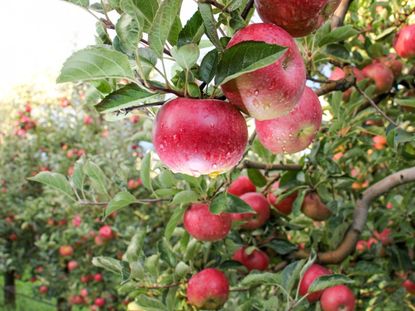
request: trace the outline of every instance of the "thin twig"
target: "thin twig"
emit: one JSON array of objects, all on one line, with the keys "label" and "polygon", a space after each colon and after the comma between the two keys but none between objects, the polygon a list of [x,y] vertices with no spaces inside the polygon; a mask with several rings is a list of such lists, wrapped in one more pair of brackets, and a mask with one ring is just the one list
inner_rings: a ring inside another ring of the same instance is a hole
[{"label": "thin twig", "polygon": [[253,7],[254,3],[254,0],[250,0],[248,1],[246,6],[241,14],[241,17],[245,20],[247,17],[250,11]]},{"label": "thin twig", "polygon": [[260,169],[269,171],[274,170],[284,170],[295,171],[299,171],[303,169],[303,165],[291,164],[272,164],[256,162],[249,160],[245,160],[244,162],[243,160],[243,165],[245,168],[249,168]]}]

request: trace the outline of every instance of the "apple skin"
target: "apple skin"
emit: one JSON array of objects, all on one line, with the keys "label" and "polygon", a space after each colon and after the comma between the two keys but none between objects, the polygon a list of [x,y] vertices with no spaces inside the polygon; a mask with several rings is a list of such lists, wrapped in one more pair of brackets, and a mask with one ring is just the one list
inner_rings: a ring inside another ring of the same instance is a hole
[{"label": "apple skin", "polygon": [[59,248],[59,254],[63,257],[65,257],[72,256],[73,252],[73,247],[69,245],[64,245]]},{"label": "apple skin", "polygon": [[248,137],[247,125],[243,116],[235,107],[225,101],[215,100],[205,100],[182,98],[177,98],[163,105],[159,111],[156,118],[153,131],[153,143],[160,158],[173,172],[197,176],[208,174],[219,173],[229,170],[239,162],[244,153]]},{"label": "apple skin", "polygon": [[94,281],[98,282],[102,282],[103,281],[103,277],[102,274],[98,273],[93,276]]},{"label": "apple skin", "polygon": [[[342,68],[338,67],[335,67],[332,72],[329,79],[335,81],[343,79],[347,76],[346,75]],[[353,67],[353,69],[352,70],[357,82],[361,81],[365,79],[365,77],[362,72],[362,71],[357,68]],[[353,88],[350,88],[343,92],[343,100],[348,101],[352,93]]]},{"label": "apple skin", "polygon": [[79,265],[77,261],[76,260],[72,260],[68,262],[67,267],[68,270],[71,271],[76,270],[74,269],[78,268]]},{"label": "apple skin", "polygon": [[39,293],[43,294],[47,294],[49,289],[46,285],[41,285],[39,288]]},{"label": "apple skin", "polygon": [[325,289],[320,299],[320,304],[323,311],[355,311],[355,306],[356,300],[354,295],[352,291],[348,287],[344,285],[338,285]]},{"label": "apple skin", "polygon": [[203,241],[216,241],[224,239],[230,231],[232,223],[232,219],[230,214],[224,213],[217,215],[210,213],[208,204],[198,203],[193,203],[189,209],[185,212],[184,217],[184,227],[189,234],[198,240]]},{"label": "apple skin", "polygon": [[382,63],[390,69],[394,75],[395,79],[399,77],[401,75],[403,68],[403,64],[397,59],[397,55],[392,53],[389,54],[389,55],[382,57],[375,61]]},{"label": "apple skin", "polygon": [[408,25],[403,27],[397,34],[394,41],[394,47],[398,55],[402,57],[403,58],[410,58],[415,57],[415,24],[411,24],[413,25]]},{"label": "apple skin", "polygon": [[106,303],[105,299],[101,297],[99,297],[95,299],[94,304],[95,305],[98,307],[103,307]]},{"label": "apple skin", "polygon": [[213,268],[207,268],[192,276],[188,283],[187,294],[188,303],[200,309],[212,310],[216,310],[223,306],[228,299],[229,295],[229,283],[227,278],[223,272]]},{"label": "apple skin", "polygon": [[306,149],[314,139],[321,125],[322,119],[322,111],[318,97],[310,88],[306,87],[300,100],[293,110],[289,114],[272,120],[263,121],[255,120],[257,134],[260,141],[268,150],[275,154],[287,153],[292,154]]},{"label": "apple skin", "polygon": [[[329,270],[322,266],[317,264],[312,264],[309,268],[304,274],[302,279],[301,279],[299,287],[299,293],[302,297],[303,296],[307,294],[309,288],[314,281],[316,279],[324,275],[330,275],[331,273]],[[311,303],[315,302],[320,299],[320,298],[323,293],[323,291],[318,291],[312,293],[307,296],[307,300]]]},{"label": "apple skin", "polygon": [[406,290],[406,291],[412,295],[415,295],[415,283],[409,279],[406,279],[402,284],[402,285]]},{"label": "apple skin", "polygon": [[340,3],[340,0],[315,0],[311,1],[297,0],[255,0],[256,9],[262,20],[262,21],[275,24],[283,28],[293,36],[298,37],[306,36],[320,27],[334,12]]},{"label": "apple skin", "polygon": [[113,238],[114,236],[114,234],[111,227],[107,225],[103,225],[99,230],[99,236],[104,239],[109,240]]},{"label": "apple skin", "polygon": [[277,190],[279,187],[279,183],[277,180],[271,187],[271,191],[268,193],[267,198],[269,203],[277,209],[280,213],[284,215],[288,215],[292,212],[293,204],[298,194],[299,193],[295,192],[291,194],[282,200],[278,203],[276,203],[278,199],[278,198],[273,192]]},{"label": "apple skin", "polygon": [[250,254],[248,255],[245,250],[246,250],[246,247],[242,247],[240,248],[234,252],[232,259],[239,262],[245,266],[249,271],[254,270],[256,270],[263,271],[267,269],[269,264],[269,258],[266,253],[260,250],[256,249]]},{"label": "apple skin", "polygon": [[277,44],[288,48],[284,55],[279,58],[276,62],[268,66],[240,76],[222,85],[222,89],[225,95],[231,103],[258,120],[270,120],[286,114],[292,110],[300,98],[304,88],[306,75],[305,66],[300,53],[293,38],[284,30],[277,26],[270,24],[252,24],[236,32],[230,41],[227,47],[227,49],[241,42],[248,41],[260,41],[272,44]]},{"label": "apple skin", "polygon": [[327,219],[331,216],[331,212],[325,205],[321,200],[317,193],[313,192],[309,192],[311,193],[306,194],[302,206],[302,210],[303,214],[312,219],[316,221],[323,221]]},{"label": "apple skin", "polygon": [[231,216],[233,221],[243,221],[241,228],[246,229],[252,230],[260,227],[266,223],[270,216],[270,209],[269,204],[267,200],[263,194],[254,192],[252,192],[243,194],[240,198],[244,201],[251,206],[255,213],[232,213]]},{"label": "apple skin", "polygon": [[362,72],[365,77],[369,78],[375,82],[376,88],[376,92],[380,93],[384,93],[389,91],[392,87],[394,80],[394,75],[392,71],[385,65],[383,63],[375,62],[363,68]]},{"label": "apple skin", "polygon": [[255,186],[249,178],[250,177],[244,176],[240,176],[231,183],[227,191],[229,193],[238,197],[246,193],[251,192],[256,192],[256,188]]}]

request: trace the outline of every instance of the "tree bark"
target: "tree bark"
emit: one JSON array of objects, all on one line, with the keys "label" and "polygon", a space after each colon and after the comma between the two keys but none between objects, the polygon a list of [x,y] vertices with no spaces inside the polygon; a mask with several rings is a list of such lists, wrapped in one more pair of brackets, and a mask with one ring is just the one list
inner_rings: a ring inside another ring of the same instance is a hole
[{"label": "tree bark", "polygon": [[15,272],[16,271],[12,270],[10,271],[6,271],[4,275],[4,302],[6,306],[6,307],[14,309],[16,306],[16,299],[15,278]]}]

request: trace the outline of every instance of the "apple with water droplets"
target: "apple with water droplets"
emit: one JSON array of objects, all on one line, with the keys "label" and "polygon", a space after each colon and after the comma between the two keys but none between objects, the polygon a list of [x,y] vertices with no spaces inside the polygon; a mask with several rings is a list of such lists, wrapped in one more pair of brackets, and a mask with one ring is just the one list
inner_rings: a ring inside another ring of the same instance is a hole
[{"label": "apple with water droplets", "polygon": [[243,222],[242,223],[240,228],[252,230],[260,227],[266,223],[270,216],[270,209],[269,204],[267,200],[263,194],[254,192],[252,192],[243,194],[240,198],[248,204],[255,211],[252,213],[233,213],[231,214],[233,221]]},{"label": "apple with water droplets", "polygon": [[232,259],[239,262],[245,266],[249,271],[254,270],[256,270],[263,271],[267,269],[269,264],[269,258],[266,253],[258,249],[254,249],[250,254],[247,253],[247,249],[246,247],[242,247],[237,250],[233,253]]},{"label": "apple with water droplets", "polygon": [[198,240],[203,241],[215,241],[224,239],[228,234],[231,228],[232,224],[232,219],[230,214],[224,213],[216,215],[210,212],[208,204],[200,203],[193,203],[187,210],[184,215],[184,227],[189,234]]},{"label": "apple with water droplets", "polygon": [[229,193],[236,196],[240,196],[246,193],[251,192],[256,192],[256,187],[249,178],[250,177],[244,176],[240,176],[231,183],[227,191]]},{"label": "apple with water droplets", "polygon": [[232,105],[227,102],[218,100],[206,100],[183,98],[177,98],[166,103],[159,111],[156,118],[153,131],[153,144],[162,162],[174,172],[197,176],[207,174],[215,174],[224,172],[235,166],[242,158],[247,142],[248,134],[246,122],[241,113]]},{"label": "apple with water droplets", "polygon": [[287,153],[295,153],[303,150],[308,147],[315,137],[321,125],[322,117],[322,111],[318,97],[310,88],[306,87],[300,100],[293,110],[287,115],[271,120],[263,121],[255,120],[257,134],[260,141],[267,149],[276,154]]},{"label": "apple with water droplets", "polygon": [[298,37],[306,36],[320,27],[334,12],[340,3],[340,0],[315,0],[311,1],[297,0],[255,0],[255,5],[258,13],[264,22],[275,24],[283,28],[293,36]]},{"label": "apple with water droplets", "polygon": [[352,291],[347,286],[343,285],[338,285],[325,289],[320,299],[320,303],[322,311],[355,311],[355,306],[356,300],[354,295]]},{"label": "apple with water droplets", "polygon": [[[331,273],[329,270],[322,266],[317,264],[312,264],[307,270],[300,281],[299,288],[299,293],[301,296],[305,296],[309,291],[309,289],[311,285],[315,280],[321,276],[326,275],[330,275]],[[321,295],[322,295],[323,291],[316,291],[318,292],[313,292],[308,295],[307,299],[310,303],[315,302],[320,299]]]},{"label": "apple with water droplets", "polygon": [[187,292],[187,297],[188,303],[200,309],[207,310],[217,310],[223,306],[228,299],[229,295],[229,281],[223,272],[213,268],[207,268],[192,276],[188,283]]},{"label": "apple with water droplets", "polygon": [[410,58],[415,57],[415,24],[411,24],[413,25],[407,25],[402,28],[397,34],[395,38],[394,45],[395,51],[396,49],[397,54],[403,58]]},{"label": "apple with water droplets", "polygon": [[271,44],[275,44],[286,47],[287,51],[274,63],[270,65],[252,72],[246,73],[233,79],[222,85],[222,89],[225,95],[231,103],[258,120],[270,120],[286,114],[292,110],[300,98],[304,88],[306,74],[303,60],[294,40],[286,31],[279,27],[271,24],[252,24],[236,32],[230,41],[227,47],[227,49],[241,42],[250,41],[262,41]]}]

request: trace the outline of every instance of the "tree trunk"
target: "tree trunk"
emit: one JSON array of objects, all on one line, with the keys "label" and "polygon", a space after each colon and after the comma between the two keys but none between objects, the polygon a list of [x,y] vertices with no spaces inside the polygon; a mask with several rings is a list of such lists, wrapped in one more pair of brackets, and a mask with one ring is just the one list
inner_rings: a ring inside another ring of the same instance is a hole
[{"label": "tree trunk", "polygon": [[71,307],[68,303],[66,299],[62,297],[59,297],[57,301],[57,311],[71,311]]},{"label": "tree trunk", "polygon": [[14,309],[16,305],[16,300],[15,279],[15,272],[16,271],[12,270],[10,271],[6,271],[4,275],[4,301],[5,305],[9,308]]}]

